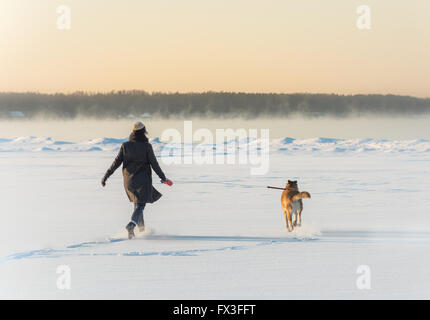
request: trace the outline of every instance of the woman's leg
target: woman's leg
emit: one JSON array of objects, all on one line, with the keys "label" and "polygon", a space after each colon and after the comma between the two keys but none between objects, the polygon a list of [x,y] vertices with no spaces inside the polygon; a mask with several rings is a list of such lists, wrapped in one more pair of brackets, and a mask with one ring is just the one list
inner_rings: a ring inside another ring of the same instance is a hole
[{"label": "woman's leg", "polygon": [[131,222],[136,226],[136,225],[139,226],[139,230],[142,231],[144,231],[144,224],[143,211],[145,207],[146,203],[135,203],[134,206],[134,211],[131,218]]}]

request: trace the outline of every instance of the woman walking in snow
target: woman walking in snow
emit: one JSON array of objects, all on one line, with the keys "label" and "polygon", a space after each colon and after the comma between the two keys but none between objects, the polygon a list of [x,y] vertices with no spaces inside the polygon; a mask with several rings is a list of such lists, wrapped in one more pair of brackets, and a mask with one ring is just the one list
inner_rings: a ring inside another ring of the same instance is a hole
[{"label": "woman walking in snow", "polygon": [[123,165],[122,171],[123,175],[124,187],[129,200],[134,203],[134,210],[130,221],[126,227],[129,239],[134,237],[134,229],[137,225],[140,231],[144,231],[144,224],[143,211],[147,203],[152,203],[158,200],[162,195],[152,185],[152,169],[158,175],[162,182],[170,186],[173,184],[170,180],[166,178],[157,161],[152,146],[148,141],[146,127],[140,122],[136,122],[134,126],[128,142],[123,143],[114,161],[100,182],[104,188],[106,181],[122,163]]}]

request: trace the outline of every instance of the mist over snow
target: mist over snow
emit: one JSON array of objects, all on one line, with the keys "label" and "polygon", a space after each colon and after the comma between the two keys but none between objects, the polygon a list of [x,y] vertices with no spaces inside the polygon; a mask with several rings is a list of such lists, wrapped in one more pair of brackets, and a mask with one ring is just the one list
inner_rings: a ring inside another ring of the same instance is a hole
[{"label": "mist over snow", "polygon": [[150,92],[135,90],[128,91],[115,91],[104,93],[97,92],[91,93],[84,92],[47,94],[39,93],[10,93],[0,92],[0,118],[23,118],[32,119],[36,117],[62,119],[88,118],[97,119],[150,118],[154,116],[164,118],[187,117],[212,117],[225,118],[242,117],[251,119],[265,116],[286,118],[292,115],[301,115],[307,117],[331,116],[340,118],[361,115],[401,116],[430,114],[430,99],[388,94],[360,94],[350,95],[307,93],[264,93],[226,92],[178,93]]}]

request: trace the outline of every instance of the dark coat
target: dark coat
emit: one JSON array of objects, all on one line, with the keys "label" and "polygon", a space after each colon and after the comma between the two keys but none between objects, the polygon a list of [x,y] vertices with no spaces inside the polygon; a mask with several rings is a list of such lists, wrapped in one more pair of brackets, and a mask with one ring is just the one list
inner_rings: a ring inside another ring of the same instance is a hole
[{"label": "dark coat", "polygon": [[152,185],[152,174],[151,167],[163,182],[166,178],[158,163],[153,150],[152,145],[148,142],[146,136],[144,139],[136,138],[133,133],[130,137],[130,141],[123,143],[117,156],[111,166],[107,171],[104,177],[105,181],[122,163],[123,165],[122,171],[123,175],[124,187],[130,202],[139,203],[152,203],[158,200],[162,195]]}]

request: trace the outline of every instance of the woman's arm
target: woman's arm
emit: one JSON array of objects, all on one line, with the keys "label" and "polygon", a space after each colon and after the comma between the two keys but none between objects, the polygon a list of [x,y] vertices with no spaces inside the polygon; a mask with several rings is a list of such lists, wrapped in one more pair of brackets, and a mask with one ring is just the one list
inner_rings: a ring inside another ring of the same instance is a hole
[{"label": "woman's arm", "polygon": [[148,153],[148,159],[152,168],[163,182],[167,180],[161,168],[160,167],[156,158],[151,144],[149,144]]},{"label": "woman's arm", "polygon": [[121,147],[118,154],[112,164],[106,172],[101,182],[103,187],[104,185],[105,187],[106,181],[115,171],[122,163],[123,161],[123,146],[121,146]]}]

